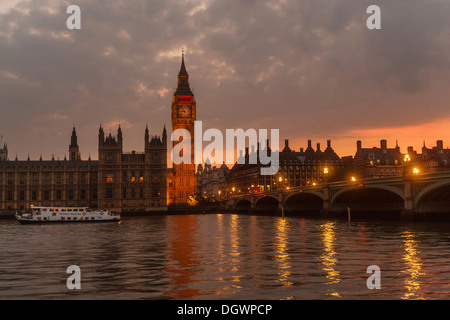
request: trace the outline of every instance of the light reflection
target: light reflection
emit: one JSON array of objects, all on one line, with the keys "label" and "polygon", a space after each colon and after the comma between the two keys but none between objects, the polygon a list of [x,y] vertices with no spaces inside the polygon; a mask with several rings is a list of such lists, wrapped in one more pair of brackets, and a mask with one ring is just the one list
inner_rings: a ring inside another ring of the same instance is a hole
[{"label": "light reflection", "polygon": [[192,287],[192,283],[196,282],[195,275],[200,271],[196,252],[197,250],[196,232],[198,228],[197,221],[197,217],[193,215],[188,215],[175,218],[170,216],[167,220],[167,244],[166,255],[169,262],[166,266],[165,271],[171,279],[172,284],[170,289],[165,294],[173,299],[185,299],[194,297],[199,294],[199,290]]},{"label": "light reflection", "polygon": [[416,300],[420,299],[424,299],[423,295],[419,293],[421,287],[421,283],[418,279],[425,273],[421,272],[422,268],[422,264],[421,260],[419,256],[420,251],[418,247],[419,242],[415,238],[415,234],[409,231],[404,231],[401,236],[403,241],[403,245],[405,252],[402,258],[406,262],[406,267],[405,271],[401,271],[408,275],[408,278],[405,279],[405,286],[406,290],[407,290],[402,298],[405,299],[412,299]]},{"label": "light reflection", "polygon": [[[228,232],[229,236],[229,242],[228,244],[221,240],[219,245],[218,252],[219,256],[221,259],[218,263],[218,271],[225,274],[227,276],[218,276],[217,281],[225,283],[229,283],[229,284],[216,290],[215,295],[233,294],[237,293],[242,287],[240,283],[245,276],[241,274],[238,274],[242,260],[241,256],[239,238],[239,215],[235,214],[225,216],[229,219],[229,228]],[[220,218],[220,224],[224,224],[223,221],[223,215]],[[234,274],[229,275],[229,271]]]},{"label": "light reflection", "polygon": [[292,274],[290,270],[292,267],[290,263],[290,257],[287,246],[288,240],[288,233],[289,229],[288,220],[280,218],[276,220],[276,232],[275,236],[276,244],[276,253],[275,258],[279,265],[279,271],[278,275],[279,277],[278,281],[282,283],[283,286],[292,286],[293,282],[288,280]]},{"label": "light reflection", "polygon": [[233,266],[232,272],[233,271],[237,271],[238,269],[238,263],[240,262],[239,255],[240,257],[239,246],[239,240],[238,229],[239,231],[238,215],[236,214],[232,214],[230,218],[231,218],[230,223],[230,235],[231,249],[230,254],[233,258],[231,259]]},{"label": "light reflection", "polygon": [[[339,271],[334,268],[338,264],[337,253],[335,250],[336,240],[336,222],[329,221],[321,225],[323,248],[323,253],[321,257],[322,265],[323,265],[322,270],[326,271],[326,278],[329,280],[325,283],[328,285],[333,285],[339,283],[341,280]],[[327,294],[338,297],[341,297],[340,293],[334,291],[334,289],[330,289],[330,293]]]}]

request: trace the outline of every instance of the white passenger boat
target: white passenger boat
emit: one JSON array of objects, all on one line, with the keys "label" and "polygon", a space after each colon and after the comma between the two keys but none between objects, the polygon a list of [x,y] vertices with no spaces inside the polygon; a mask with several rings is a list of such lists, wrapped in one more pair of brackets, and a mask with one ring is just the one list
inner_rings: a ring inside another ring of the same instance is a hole
[{"label": "white passenger boat", "polygon": [[120,214],[111,212],[108,210],[92,210],[87,207],[39,207],[31,207],[31,213],[25,213],[20,215],[16,212],[15,218],[22,224],[53,223],[57,222],[60,223],[103,222],[109,222],[120,221]]}]

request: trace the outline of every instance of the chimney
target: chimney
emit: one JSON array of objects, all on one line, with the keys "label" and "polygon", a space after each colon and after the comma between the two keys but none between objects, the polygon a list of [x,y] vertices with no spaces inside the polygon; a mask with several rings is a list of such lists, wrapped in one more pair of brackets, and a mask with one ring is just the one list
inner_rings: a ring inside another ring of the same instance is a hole
[{"label": "chimney", "polygon": [[247,146],[245,149],[245,154],[248,155],[249,153],[249,149]]},{"label": "chimney", "polygon": [[380,141],[380,146],[382,150],[386,150],[387,148],[387,141],[383,139],[383,140]]},{"label": "chimney", "polygon": [[328,152],[333,152],[333,149],[331,147],[331,140],[327,140],[327,147],[325,151]]},{"label": "chimney", "polygon": [[438,150],[443,150],[443,140],[437,140],[436,145]]},{"label": "chimney", "polygon": [[322,151],[320,149],[320,143],[315,144],[317,145],[317,152],[318,152]]},{"label": "chimney", "polygon": [[412,146],[408,146],[407,151],[408,154],[411,155],[412,155],[414,151],[413,152],[413,147]]},{"label": "chimney", "polygon": [[308,146],[306,150],[307,151],[314,151],[312,147],[312,140],[310,139],[308,139]]},{"label": "chimney", "polygon": [[291,152],[291,150],[289,146],[289,140],[287,139],[285,139],[285,146],[283,150],[281,151],[284,152]]},{"label": "chimney", "polygon": [[362,148],[362,144],[361,140],[358,140],[357,143],[357,151],[361,150]]}]

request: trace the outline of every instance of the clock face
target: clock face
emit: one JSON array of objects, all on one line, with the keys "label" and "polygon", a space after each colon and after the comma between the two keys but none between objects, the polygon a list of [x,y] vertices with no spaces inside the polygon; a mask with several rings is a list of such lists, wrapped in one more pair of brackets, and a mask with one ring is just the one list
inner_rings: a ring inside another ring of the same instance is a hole
[{"label": "clock face", "polygon": [[178,106],[178,111],[177,109],[178,115],[178,117],[185,118],[187,118],[191,116],[191,110],[189,106],[185,105],[180,105],[182,106]]}]

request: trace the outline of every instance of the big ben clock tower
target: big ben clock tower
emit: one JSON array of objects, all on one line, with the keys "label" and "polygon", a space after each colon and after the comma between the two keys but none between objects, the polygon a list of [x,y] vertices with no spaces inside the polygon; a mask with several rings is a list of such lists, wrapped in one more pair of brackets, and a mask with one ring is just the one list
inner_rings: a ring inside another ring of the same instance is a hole
[{"label": "big ben clock tower", "polygon": [[[171,110],[172,132],[178,129],[184,129],[190,132],[190,138],[191,154],[189,163],[173,164],[173,177],[169,178],[172,185],[169,184],[169,205],[185,205],[188,197],[196,192],[196,179],[194,157],[194,122],[196,119],[196,103],[195,98],[189,86],[189,76],[186,70],[183,52],[181,66],[178,76],[178,84],[173,96]],[[174,141],[173,148],[181,141]]]}]

